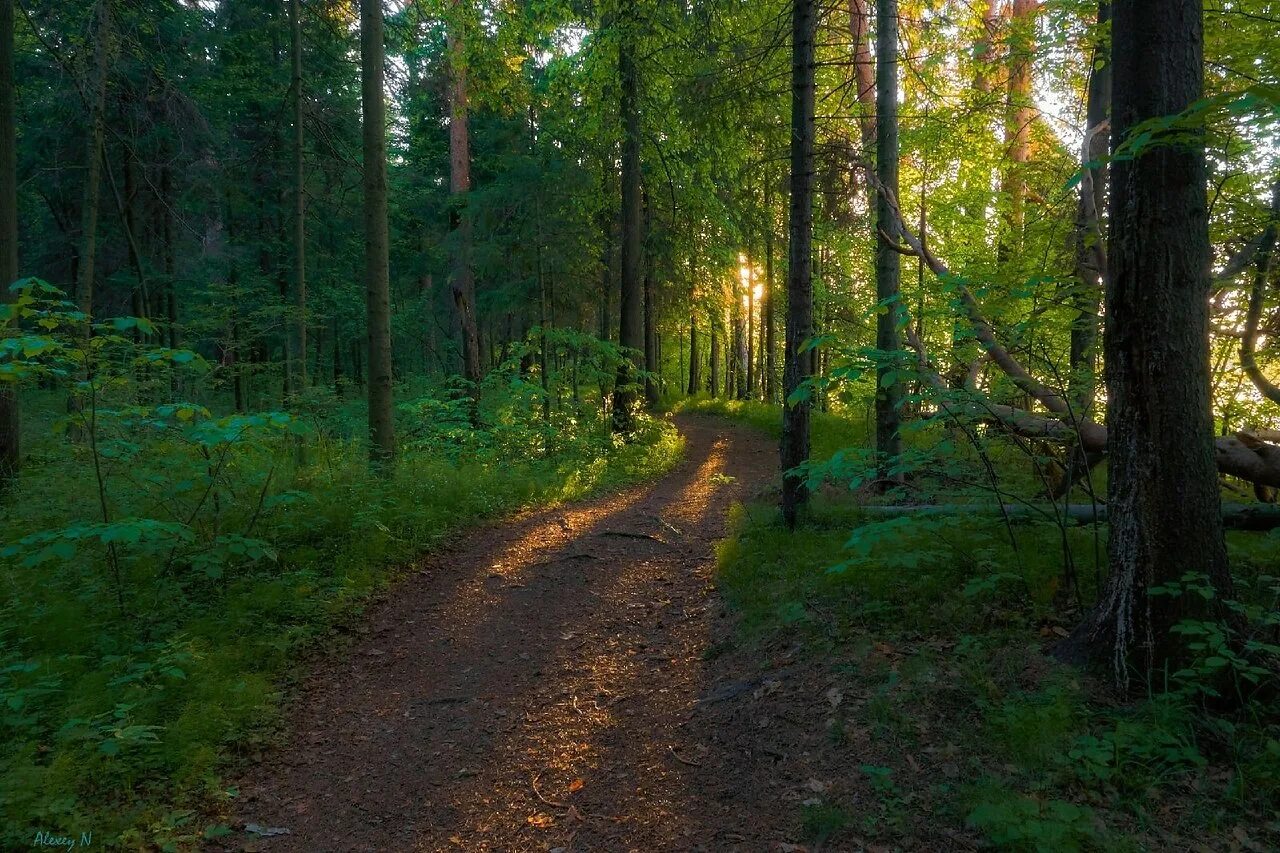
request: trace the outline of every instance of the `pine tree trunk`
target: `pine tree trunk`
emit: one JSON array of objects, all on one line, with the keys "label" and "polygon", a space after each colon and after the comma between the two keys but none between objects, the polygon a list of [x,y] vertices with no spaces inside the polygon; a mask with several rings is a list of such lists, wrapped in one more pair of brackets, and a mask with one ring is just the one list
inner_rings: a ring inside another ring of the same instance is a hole
[{"label": "pine tree trunk", "polygon": [[[14,0],[0,0],[0,303],[12,299],[9,287],[19,276],[17,206],[14,50]],[[20,464],[20,404],[16,388],[0,385],[0,490],[4,489],[18,473]]]},{"label": "pine tree trunk", "polygon": [[764,332],[764,377],[763,388],[765,401],[772,404],[775,400],[775,352],[776,348],[774,306],[774,224],[770,181],[766,179],[765,204],[767,218],[765,234],[765,284],[762,309]]},{"label": "pine tree trunk", "polygon": [[[1208,314],[1210,271],[1204,142],[1182,134],[1175,141],[1157,139],[1132,159],[1112,163],[1111,227],[1104,341],[1107,370],[1110,534],[1108,544],[1110,575],[1100,601],[1074,638],[1111,664],[1119,687],[1128,688],[1132,673],[1143,686],[1180,656],[1173,628],[1197,596],[1151,596],[1150,587],[1178,580],[1187,572],[1209,575],[1221,600],[1232,597],[1232,586],[1223,538],[1209,389]],[[1114,139],[1121,141],[1146,120],[1178,114],[1202,97],[1203,53],[1202,5],[1196,0],[1116,0],[1113,11]]]},{"label": "pine tree trunk", "polygon": [[111,22],[108,0],[98,0],[97,28],[94,44],[94,71],[89,120],[89,133],[86,149],[86,174],[81,215],[81,228],[76,301],[80,310],[87,314],[92,314],[96,270],[97,230],[100,206],[101,169],[103,156],[105,97]]},{"label": "pine tree trunk", "polygon": [[471,255],[473,223],[467,208],[471,182],[467,73],[465,51],[463,0],[452,0],[452,10],[455,20],[451,22],[447,36],[449,59],[450,158],[451,222],[451,289],[458,318],[462,343],[463,375],[472,385],[472,396],[478,396],[480,382],[483,377],[479,329]]},{"label": "pine tree trunk", "polygon": [[[645,370],[647,374],[645,382],[645,402],[650,408],[657,407],[660,395],[660,366],[659,345],[656,327],[657,323],[655,265],[654,253],[646,250],[644,264],[643,294]],[[647,190],[642,190],[644,210],[644,232],[646,236],[650,231],[651,215]]]},{"label": "pine tree trunk", "polygon": [[720,365],[721,353],[720,340],[718,330],[718,324],[714,312],[711,313],[708,324],[710,340],[709,349],[709,361],[708,391],[712,398],[719,397],[720,389]]},{"label": "pine tree trunk", "polygon": [[302,29],[300,9],[300,0],[289,0],[293,109],[293,128],[294,214],[293,231],[294,253],[294,295],[293,352],[297,354],[295,384],[289,391],[294,394],[307,388],[307,291],[306,268],[306,232],[305,155],[302,43]]},{"label": "pine tree trunk", "polygon": [[746,392],[745,397],[753,399],[756,395],[756,388],[757,372],[755,366],[756,349],[755,344],[755,283],[754,264],[749,262],[749,269],[746,314]]},{"label": "pine tree trunk", "polygon": [[[897,41],[898,37],[898,0],[877,0],[876,98],[877,118],[875,125],[877,180],[896,200],[899,196],[898,77]],[[877,239],[875,257],[877,302],[881,307],[876,316],[876,346],[882,356],[899,351],[899,321],[903,314],[900,290],[901,267],[899,255],[883,239]],[[879,456],[881,480],[887,479],[889,469],[900,454],[899,413],[903,390],[894,365],[883,359],[877,367],[877,380],[875,401],[876,449]],[[875,228],[895,243],[899,242],[897,217],[890,201],[884,193],[876,193]]]},{"label": "pine tree trunk", "polygon": [[368,421],[370,436],[370,457],[375,466],[389,470],[395,451],[393,410],[389,283],[389,243],[387,201],[386,124],[384,78],[383,14],[381,0],[360,0],[362,77],[364,227],[365,237],[365,278],[368,332]]},{"label": "pine tree trunk", "polygon": [[623,127],[621,192],[621,294],[619,334],[620,346],[634,350],[633,358],[624,359],[619,366],[613,401],[613,426],[616,433],[632,432],[636,402],[635,370],[643,364],[645,346],[643,274],[643,222],[640,151],[640,128],[638,108],[638,74],[634,57],[636,25],[634,0],[623,0],[619,17],[621,32],[619,43],[620,110]]},{"label": "pine tree trunk", "polygon": [[809,459],[811,403],[807,398],[793,401],[791,396],[812,376],[813,360],[810,353],[800,352],[813,333],[813,305],[812,260],[815,79],[814,55],[817,12],[814,0],[794,0],[793,11],[791,141],[790,181],[789,258],[787,292],[788,299],[784,357],[783,426],[780,452],[783,483],[781,506],[784,521],[789,528],[794,528],[800,508],[807,502],[808,493],[805,479],[790,472]]},{"label": "pine tree trunk", "polygon": [[697,314],[696,310],[690,313],[689,359],[688,387],[688,394],[692,396],[698,394],[701,389],[700,372],[700,359]]}]

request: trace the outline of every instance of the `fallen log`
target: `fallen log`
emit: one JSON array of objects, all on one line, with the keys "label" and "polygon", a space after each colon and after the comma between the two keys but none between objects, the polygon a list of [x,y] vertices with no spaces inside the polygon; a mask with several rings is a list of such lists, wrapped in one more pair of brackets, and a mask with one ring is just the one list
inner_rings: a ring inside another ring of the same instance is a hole
[{"label": "fallen log", "polygon": [[[920,517],[975,517],[1008,518],[1019,521],[1067,519],[1078,524],[1103,523],[1107,522],[1107,507],[1102,504],[1069,504],[1056,506],[1049,504],[1004,504],[983,503],[979,504],[935,504],[906,506],[884,505],[867,505],[860,508],[861,512],[873,518]],[[1280,506],[1260,504],[1223,503],[1222,517],[1225,528],[1252,531],[1267,531],[1280,528]]]}]

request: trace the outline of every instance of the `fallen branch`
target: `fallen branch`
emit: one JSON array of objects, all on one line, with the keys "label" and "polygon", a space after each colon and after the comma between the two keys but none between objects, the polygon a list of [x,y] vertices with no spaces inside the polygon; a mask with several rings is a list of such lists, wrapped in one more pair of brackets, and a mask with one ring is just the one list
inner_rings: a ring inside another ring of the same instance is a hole
[{"label": "fallen branch", "polygon": [[701,764],[684,758],[679,755],[672,746],[668,746],[669,753],[679,762],[686,765],[694,767],[701,767]]}]

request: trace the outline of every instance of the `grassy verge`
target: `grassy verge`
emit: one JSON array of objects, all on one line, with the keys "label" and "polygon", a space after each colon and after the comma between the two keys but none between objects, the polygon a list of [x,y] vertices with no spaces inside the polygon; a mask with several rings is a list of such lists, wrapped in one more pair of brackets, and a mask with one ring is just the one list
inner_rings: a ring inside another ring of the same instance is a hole
[{"label": "grassy verge", "polygon": [[[1223,682],[1211,657],[1166,685],[1153,685],[1146,700],[1121,704],[1077,670],[1055,664],[1045,652],[1074,620],[1062,583],[1064,561],[1071,556],[1087,602],[1097,575],[1096,555],[1105,552],[1105,530],[1040,523],[1003,524],[997,519],[969,516],[883,521],[865,516],[855,495],[818,494],[802,529],[786,532],[771,505],[738,508],[731,537],[720,546],[718,583],[725,598],[741,615],[741,641],[764,649],[799,644],[830,671],[836,705],[824,739],[832,764],[849,768],[844,793],[797,807],[796,824],[809,838],[833,845],[871,843],[890,849],[921,849],[951,837],[1018,850],[1276,849],[1280,842],[1280,732],[1272,688],[1253,693],[1240,711],[1219,712],[1208,685]],[[1276,614],[1274,567],[1280,563],[1280,540],[1259,533],[1232,533],[1230,541],[1235,571],[1253,614]],[[815,423],[815,446],[828,453],[857,429],[822,418]],[[698,408],[763,423],[765,414],[750,405],[698,404]]]},{"label": "grassy verge", "polygon": [[[28,407],[32,456],[0,523],[0,542],[14,542],[44,529],[61,529],[60,538],[6,557],[0,618],[0,703],[4,744],[0,749],[0,848],[25,849],[39,833],[78,838],[90,832],[97,848],[185,849],[219,828],[204,826],[200,817],[211,804],[231,796],[220,777],[231,754],[252,755],[275,731],[283,691],[304,651],[324,642],[407,562],[468,525],[533,505],[546,505],[655,476],[672,467],[683,449],[681,436],[668,424],[650,423],[636,443],[616,444],[601,430],[561,424],[543,434],[525,434],[515,422],[493,422],[483,443],[432,434],[410,445],[387,477],[372,475],[357,443],[334,436],[307,439],[307,463],[298,465],[292,436],[256,446],[243,439],[214,475],[193,464],[189,446],[161,437],[127,458],[107,453],[114,517],[150,520],[112,525],[109,543],[83,534],[78,548],[63,551],[68,519],[94,519],[97,506],[84,448],[47,436],[59,402]],[[192,546],[177,560],[172,542],[151,538],[160,519],[195,506],[189,529],[243,532],[215,537],[218,559]],[[133,441],[140,430],[132,427],[121,434]],[[215,498],[202,497],[213,482]]]}]

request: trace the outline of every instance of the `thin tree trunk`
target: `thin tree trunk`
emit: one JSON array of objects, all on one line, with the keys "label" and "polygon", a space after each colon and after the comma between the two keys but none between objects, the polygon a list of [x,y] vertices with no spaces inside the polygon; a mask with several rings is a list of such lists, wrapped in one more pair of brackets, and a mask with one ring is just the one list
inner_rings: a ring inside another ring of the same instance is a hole
[{"label": "thin tree trunk", "polygon": [[697,319],[697,310],[690,312],[690,328],[688,388],[688,394],[692,396],[697,394],[701,391],[699,341]]},{"label": "thin tree trunk", "polygon": [[[1133,159],[1112,163],[1111,225],[1104,342],[1107,371],[1109,474],[1108,492],[1110,576],[1099,602],[1073,639],[1112,664],[1117,685],[1127,689],[1133,672],[1143,686],[1181,655],[1173,628],[1199,596],[1150,595],[1152,586],[1178,581],[1188,572],[1209,576],[1220,602],[1233,597],[1222,529],[1209,388],[1208,307],[1210,272],[1204,143],[1182,133],[1176,142],[1158,140]],[[1203,10],[1198,0],[1116,0],[1113,11],[1114,138],[1121,141],[1145,121],[1181,113],[1203,96]]]},{"label": "thin tree trunk", "polygon": [[983,10],[981,23],[982,37],[976,46],[977,67],[974,74],[973,87],[976,91],[985,94],[992,90],[992,75],[998,56],[999,47],[997,39],[1000,25],[1000,0],[986,0]]},{"label": "thin tree trunk", "polygon": [[[900,291],[901,265],[899,256],[884,239],[876,239],[876,296],[879,307],[876,317],[876,345],[882,360],[878,363],[875,402],[876,444],[882,480],[889,477],[888,472],[900,454],[899,409],[902,397],[902,388],[895,365],[886,359],[900,348],[898,331],[903,310]],[[877,78],[876,165],[878,182],[896,199],[899,191],[897,0],[877,0]],[[875,227],[894,244],[899,243],[896,214],[884,193],[877,193]]]},{"label": "thin tree trunk", "polygon": [[754,265],[749,258],[748,263],[748,287],[746,313],[746,392],[745,397],[752,398],[756,397],[756,388],[757,372],[755,366],[756,349],[755,344],[755,280]]},{"label": "thin tree trunk", "polygon": [[717,320],[714,311],[710,313],[708,325],[710,338],[709,353],[708,391],[712,398],[719,397],[720,389],[720,343]]},{"label": "thin tree trunk", "polygon": [[[14,49],[14,0],[0,0],[0,304],[13,298],[9,288],[19,275],[17,205]],[[0,490],[4,490],[17,474],[20,466],[20,404],[16,388],[0,385]]]},{"label": "thin tree trunk", "polygon": [[296,384],[289,391],[294,394],[307,387],[307,292],[306,269],[306,223],[304,107],[303,89],[302,32],[300,0],[288,0],[291,30],[291,51],[293,114],[294,221],[293,226],[294,258],[294,339],[293,352],[297,353]]},{"label": "thin tree trunk", "polygon": [[453,19],[448,28],[450,126],[449,131],[450,154],[451,228],[454,238],[451,244],[451,289],[458,317],[462,342],[463,375],[471,384],[472,395],[477,397],[483,373],[481,363],[481,347],[471,254],[473,222],[467,207],[471,183],[471,164],[469,139],[468,89],[464,29],[464,0],[452,0]]},{"label": "thin tree trunk", "polygon": [[[114,178],[111,182],[126,239],[128,264],[134,272],[136,280],[130,295],[131,310],[134,317],[149,317],[146,279],[139,245],[136,239],[136,219],[133,201],[136,195],[136,184],[133,157],[127,149],[122,151],[123,179],[124,190],[122,197],[116,190]],[[135,340],[143,340],[143,335],[140,329],[134,328]]]},{"label": "thin tree trunk", "polygon": [[765,283],[763,304],[762,308],[764,332],[764,397],[767,403],[773,403],[775,399],[775,375],[776,371],[775,358],[776,343],[775,338],[774,293],[775,289],[774,250],[774,223],[771,192],[771,181],[766,179],[765,190],[765,205],[767,217],[765,235]]},{"label": "thin tree trunk", "polygon": [[730,395],[740,399],[746,399],[748,395],[746,376],[747,349],[743,300],[739,287],[740,277],[735,275],[735,285],[732,289],[731,296],[732,342],[732,360],[731,375],[733,383],[733,391]]},{"label": "thin tree trunk", "polygon": [[862,144],[865,150],[864,157],[868,156],[875,145],[876,133],[876,113],[875,64],[870,47],[871,42],[869,25],[870,17],[867,0],[848,0],[849,30],[852,43],[857,101],[860,107],[859,126]]},{"label": "thin tree trunk", "polygon": [[1020,250],[1022,245],[1027,188],[1026,167],[1030,154],[1031,128],[1036,112],[1032,94],[1032,65],[1035,48],[1035,27],[1040,0],[1013,0],[1009,52],[1010,66],[1007,90],[1009,99],[1005,131],[1007,161],[1002,183],[1002,194],[1007,205],[1007,232],[1001,246],[1006,254]]},{"label": "thin tree trunk", "polygon": [[[171,349],[179,348],[178,315],[176,284],[176,251],[174,229],[172,179],[169,164],[161,166],[159,191],[160,211],[160,229],[162,244],[162,266],[164,278],[163,297],[165,320],[165,344]],[[175,365],[169,368],[171,398],[178,399],[180,390],[180,374]]]},{"label": "thin tree trunk", "polygon": [[[610,306],[613,289],[613,220],[606,202],[602,207],[600,215],[600,225],[602,237],[601,262],[601,289],[599,311],[599,337],[601,341],[611,340]],[[607,158],[602,169],[601,184],[601,195],[607,199],[610,194],[607,189],[612,176]]]},{"label": "thin tree trunk", "polygon": [[1086,112],[1086,137],[1082,154],[1082,174],[1076,224],[1076,278],[1071,303],[1077,314],[1071,328],[1069,359],[1073,404],[1082,416],[1088,416],[1094,395],[1096,351],[1105,268],[1101,214],[1106,196],[1107,169],[1099,163],[1107,153],[1108,134],[1106,128],[1111,105],[1111,70],[1107,27],[1110,22],[1110,1],[1102,0],[1098,6],[1094,45],[1092,49]]},{"label": "thin tree trunk", "polygon": [[383,13],[381,0],[360,0],[362,81],[364,226],[365,238],[365,278],[368,333],[368,423],[370,435],[370,457],[375,466],[389,471],[395,451],[393,409],[389,282],[389,244],[387,202],[386,123],[384,81]]},{"label": "thin tree trunk", "polygon": [[101,170],[103,153],[105,99],[111,20],[108,0],[98,0],[97,29],[94,42],[94,76],[92,83],[88,139],[86,149],[86,174],[81,215],[81,239],[79,253],[79,275],[76,291],[76,303],[83,313],[92,314],[96,268],[97,230],[100,205]]},{"label": "thin tree trunk", "polygon": [[615,433],[632,432],[636,401],[635,370],[643,365],[645,345],[643,275],[643,222],[640,151],[640,128],[638,108],[638,73],[634,59],[636,18],[634,0],[624,0],[619,18],[622,31],[619,48],[620,111],[623,128],[621,195],[621,266],[620,345],[633,351],[633,356],[624,359],[619,366],[613,400],[613,424]]},{"label": "thin tree trunk", "polygon": [[[659,344],[657,332],[656,285],[655,252],[645,250],[643,287],[644,339],[644,348],[646,377],[645,384],[645,400],[649,407],[657,407],[660,395],[660,365]],[[644,228],[646,236],[650,231],[651,215],[647,190],[642,190],[644,210]]]},{"label": "thin tree trunk", "polygon": [[793,10],[790,202],[788,296],[784,367],[784,392],[783,425],[780,453],[783,482],[781,506],[784,523],[794,529],[800,507],[807,503],[808,493],[805,477],[792,472],[809,459],[811,405],[807,395],[792,399],[811,375],[813,359],[801,350],[813,333],[812,235],[815,85],[814,47],[817,19],[815,0],[794,0]]}]

